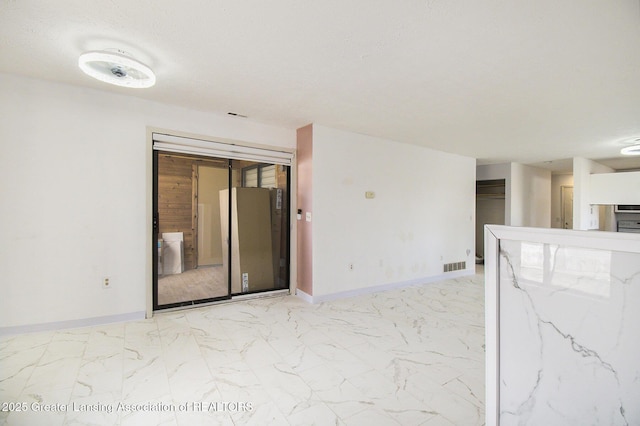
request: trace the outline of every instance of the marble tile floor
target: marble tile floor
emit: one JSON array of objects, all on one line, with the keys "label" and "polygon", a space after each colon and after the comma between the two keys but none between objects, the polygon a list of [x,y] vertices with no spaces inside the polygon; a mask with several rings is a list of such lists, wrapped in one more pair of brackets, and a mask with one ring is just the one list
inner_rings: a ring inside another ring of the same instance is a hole
[{"label": "marble tile floor", "polygon": [[0,425],[368,425],[484,425],[484,343],[483,276],[478,275],[311,305],[294,296],[265,298],[160,314],[149,320],[0,338],[0,383]]}]

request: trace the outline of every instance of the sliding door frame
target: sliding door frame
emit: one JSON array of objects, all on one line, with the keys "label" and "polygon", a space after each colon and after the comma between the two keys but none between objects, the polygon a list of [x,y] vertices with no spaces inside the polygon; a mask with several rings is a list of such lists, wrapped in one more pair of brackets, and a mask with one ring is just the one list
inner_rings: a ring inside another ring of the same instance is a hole
[{"label": "sliding door frame", "polygon": [[[198,167],[200,162],[205,163],[209,160],[225,162],[224,166],[219,168],[227,173],[225,185],[228,190],[232,182],[231,160],[218,157],[188,154],[184,155],[177,152],[169,152],[153,149],[153,241],[158,242],[160,238],[161,220],[159,212],[160,205],[159,200],[160,193],[159,180],[161,169],[160,156],[174,157],[183,160],[190,160],[195,161],[191,165],[191,199],[192,203],[190,212],[194,251],[192,255],[192,270],[198,269],[197,254],[197,226],[194,222],[194,209],[198,208],[195,203],[198,193],[197,187],[198,183],[196,179],[197,174],[193,170]],[[153,311],[160,311],[169,309],[184,308],[215,302],[229,301],[232,297],[230,283],[228,283],[225,294],[197,299],[190,299],[160,304],[159,295],[159,281],[160,277],[158,272],[159,250],[155,249],[153,253],[153,279],[152,283],[153,299]],[[231,240],[227,237],[227,250],[231,249]],[[183,255],[183,261],[186,265],[186,249]],[[232,195],[229,191],[229,203]],[[229,222],[232,219],[229,214]],[[175,230],[170,232],[179,232]]]},{"label": "sliding door frame", "polygon": [[[153,285],[158,279],[157,262],[157,219],[155,215],[157,211],[157,176],[156,172],[157,162],[157,149],[154,149],[154,134],[168,135],[169,137],[191,139],[207,145],[209,143],[218,149],[229,152],[229,156],[216,155],[230,160],[229,167],[233,158],[237,158],[239,152],[262,152],[274,152],[280,157],[284,156],[289,158],[289,168],[287,177],[289,205],[287,222],[288,226],[289,242],[287,250],[287,266],[288,292],[294,294],[297,286],[295,279],[296,259],[296,228],[292,222],[294,216],[290,213],[296,209],[296,189],[295,185],[296,163],[295,149],[259,144],[243,141],[190,134],[182,132],[152,127],[147,127],[147,160],[146,164],[147,174],[147,239],[148,243],[146,253],[147,262],[146,269],[146,317],[151,318],[157,305],[157,295]],[[255,161],[260,161],[271,163],[270,159],[259,160],[255,158],[246,158]],[[203,306],[210,303],[202,303],[194,306]],[[252,296],[248,294],[239,297],[243,298]],[[229,176],[230,185],[232,177],[230,171]],[[285,164],[281,162],[273,162],[273,164]],[[227,285],[231,286],[231,280]],[[221,303],[215,301],[211,303]]]}]

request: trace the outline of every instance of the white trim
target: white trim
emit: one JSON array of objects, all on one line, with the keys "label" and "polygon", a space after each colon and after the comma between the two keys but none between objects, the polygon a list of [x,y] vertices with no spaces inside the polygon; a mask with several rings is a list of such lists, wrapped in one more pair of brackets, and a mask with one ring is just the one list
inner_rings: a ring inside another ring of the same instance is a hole
[{"label": "white trim", "polygon": [[179,311],[203,308],[217,305],[226,304],[242,300],[248,301],[269,298],[284,297],[290,295],[290,291],[287,289],[280,289],[271,291],[257,293],[245,294],[233,296],[231,298],[202,303],[185,305],[153,311],[153,315],[159,315]]},{"label": "white trim", "polygon": [[145,148],[146,163],[145,173],[146,177],[145,192],[146,205],[145,240],[146,240],[145,247],[145,279],[146,309],[145,315],[148,320],[153,317],[153,271],[154,267],[153,260],[153,252],[157,250],[157,243],[152,243],[155,238],[153,232],[153,183],[154,179],[153,166],[153,130],[147,126],[146,132],[147,142]]},{"label": "white trim", "polygon": [[230,141],[215,141],[202,138],[177,136],[159,132],[153,132],[152,136],[153,140],[153,149],[162,151],[200,155],[211,157],[218,157],[234,159],[257,161],[270,164],[291,165],[294,153],[284,148],[279,149],[262,147],[250,146],[240,142]]},{"label": "white trim", "polygon": [[230,301],[249,300],[254,300],[264,298],[277,297],[286,296],[290,294],[290,289],[278,289],[276,290],[272,290],[264,292],[256,293],[243,294],[233,295]]},{"label": "white trim", "polygon": [[595,230],[570,230],[554,228],[543,228],[513,227],[498,225],[487,225],[488,230],[498,239],[522,241],[553,244],[577,247],[607,250],[634,252],[640,252],[640,235],[636,234],[599,231]]},{"label": "white trim", "polygon": [[475,273],[475,264],[473,269],[468,269],[450,272],[440,275],[416,279],[400,282],[390,283],[376,286],[357,289],[317,296],[312,296],[305,293],[297,288],[296,295],[309,303],[313,304],[365,295],[417,285],[425,284],[474,275]]},{"label": "white trim", "polygon": [[295,295],[303,300],[308,303],[312,304],[314,303],[313,296],[310,295],[299,289],[296,289]]},{"label": "white trim", "polygon": [[0,336],[4,336],[21,334],[62,330],[63,329],[81,328],[108,324],[142,320],[145,319],[145,311],[134,312],[122,314],[81,319],[55,322],[25,325],[20,326],[4,327],[0,328]]},{"label": "white trim", "polygon": [[499,288],[498,284],[499,256],[499,241],[492,231],[493,226],[486,224],[484,228],[485,290],[485,422],[486,426],[497,426],[499,421],[499,336]]}]

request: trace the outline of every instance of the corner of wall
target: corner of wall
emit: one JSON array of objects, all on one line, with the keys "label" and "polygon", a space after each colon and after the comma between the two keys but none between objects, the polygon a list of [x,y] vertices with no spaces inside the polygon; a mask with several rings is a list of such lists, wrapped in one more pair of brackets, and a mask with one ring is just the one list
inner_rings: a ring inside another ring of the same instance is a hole
[{"label": "corner of wall", "polygon": [[590,194],[590,175],[594,173],[609,173],[615,170],[591,160],[580,157],[573,157],[574,186],[574,200],[573,204],[574,220],[574,229],[579,230],[596,230],[600,228],[599,219],[599,208],[595,208],[593,205],[589,204]]},{"label": "corner of wall", "polygon": [[313,204],[313,124],[297,129],[297,165],[296,184],[297,228],[297,250],[296,255],[297,289],[304,294],[313,296],[313,250],[312,225],[310,221]]}]

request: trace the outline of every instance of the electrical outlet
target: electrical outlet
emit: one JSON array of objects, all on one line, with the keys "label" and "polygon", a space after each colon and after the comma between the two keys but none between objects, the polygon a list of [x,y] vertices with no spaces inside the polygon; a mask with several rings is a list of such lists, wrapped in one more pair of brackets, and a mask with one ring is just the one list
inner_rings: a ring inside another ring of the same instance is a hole
[{"label": "electrical outlet", "polygon": [[111,287],[111,285],[109,277],[104,277],[102,283],[102,287],[105,289],[107,289]]},{"label": "electrical outlet", "polygon": [[352,271],[354,270],[354,265],[353,263],[349,263],[348,265],[348,269]]}]

